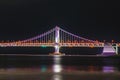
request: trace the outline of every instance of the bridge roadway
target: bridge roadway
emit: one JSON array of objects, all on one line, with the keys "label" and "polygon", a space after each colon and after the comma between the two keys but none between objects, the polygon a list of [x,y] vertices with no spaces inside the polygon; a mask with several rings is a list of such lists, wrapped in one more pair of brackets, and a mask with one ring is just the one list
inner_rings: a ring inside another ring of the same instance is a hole
[{"label": "bridge roadway", "polygon": [[[53,47],[57,44],[55,43],[0,43],[0,47],[41,47],[39,46],[44,47]],[[104,47],[104,43],[59,43],[58,45],[61,47]]]}]

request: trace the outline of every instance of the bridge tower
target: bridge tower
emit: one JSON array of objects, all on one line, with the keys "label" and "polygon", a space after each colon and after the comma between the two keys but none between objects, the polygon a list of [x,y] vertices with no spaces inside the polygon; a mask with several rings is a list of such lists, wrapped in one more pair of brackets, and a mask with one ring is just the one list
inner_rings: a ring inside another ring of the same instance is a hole
[{"label": "bridge tower", "polygon": [[60,48],[59,44],[60,40],[60,29],[57,25],[55,28],[55,43],[54,48],[55,46],[55,50],[54,54],[60,54],[59,50]]}]

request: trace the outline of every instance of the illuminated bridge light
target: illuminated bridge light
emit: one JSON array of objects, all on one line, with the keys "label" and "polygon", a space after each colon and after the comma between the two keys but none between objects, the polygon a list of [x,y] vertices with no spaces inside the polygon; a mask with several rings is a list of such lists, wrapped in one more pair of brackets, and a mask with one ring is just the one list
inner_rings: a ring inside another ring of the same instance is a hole
[{"label": "illuminated bridge light", "polygon": [[45,48],[48,46],[43,45],[40,47]]},{"label": "illuminated bridge light", "polygon": [[[0,46],[5,47],[19,47],[17,46],[21,47],[25,47],[23,46],[30,47],[34,47],[38,46],[45,47],[51,46],[49,47],[55,47],[55,43],[57,43],[56,45],[59,47],[92,47],[90,48],[97,47],[104,47],[105,40],[104,42],[100,42],[97,40],[94,41],[94,40],[87,39],[73,34],[62,29],[58,27],[56,27],[44,33],[34,37],[28,39],[15,41],[14,40],[12,41],[6,40],[8,41],[0,41]],[[116,44],[115,46],[120,47],[120,43],[114,43],[114,42],[113,40],[111,44],[110,42],[111,45]]]}]

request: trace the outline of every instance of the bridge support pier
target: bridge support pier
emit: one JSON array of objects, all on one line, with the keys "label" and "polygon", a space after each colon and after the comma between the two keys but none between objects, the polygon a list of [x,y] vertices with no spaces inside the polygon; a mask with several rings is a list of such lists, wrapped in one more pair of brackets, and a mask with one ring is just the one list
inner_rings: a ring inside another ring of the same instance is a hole
[{"label": "bridge support pier", "polygon": [[57,45],[55,45],[55,50],[54,54],[57,55],[55,54],[60,54],[59,50],[59,46]]},{"label": "bridge support pier", "polygon": [[118,56],[118,45],[116,43],[115,47],[115,51]]},{"label": "bridge support pier", "polygon": [[116,55],[118,55],[118,44],[113,44],[113,47],[115,51]]}]

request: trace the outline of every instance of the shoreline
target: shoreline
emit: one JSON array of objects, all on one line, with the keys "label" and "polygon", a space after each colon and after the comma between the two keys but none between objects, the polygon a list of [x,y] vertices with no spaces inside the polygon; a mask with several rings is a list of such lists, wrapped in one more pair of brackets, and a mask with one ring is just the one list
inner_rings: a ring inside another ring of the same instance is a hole
[{"label": "shoreline", "polygon": [[35,56],[33,57],[38,56],[54,56],[52,57],[57,56],[62,56],[60,57],[65,56],[73,56],[86,57],[120,57],[120,55],[45,55],[33,54],[0,54],[0,56]]}]

